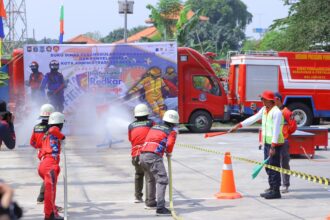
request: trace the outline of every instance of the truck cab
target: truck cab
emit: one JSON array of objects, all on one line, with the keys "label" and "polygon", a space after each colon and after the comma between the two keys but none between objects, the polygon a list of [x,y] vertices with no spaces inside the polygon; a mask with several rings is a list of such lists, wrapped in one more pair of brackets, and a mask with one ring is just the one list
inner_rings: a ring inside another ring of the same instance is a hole
[{"label": "truck cab", "polygon": [[229,120],[230,114],[227,102],[227,95],[219,79],[214,72],[210,64],[205,57],[198,52],[190,48],[178,48],[178,70],[179,90],[178,97],[179,107],[180,123],[184,124],[191,132],[201,133],[209,131],[212,125],[213,121],[225,121]]}]

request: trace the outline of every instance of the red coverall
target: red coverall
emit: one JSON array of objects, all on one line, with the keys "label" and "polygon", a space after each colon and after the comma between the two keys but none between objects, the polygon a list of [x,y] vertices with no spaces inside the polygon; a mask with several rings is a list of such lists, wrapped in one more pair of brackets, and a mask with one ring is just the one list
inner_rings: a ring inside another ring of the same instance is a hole
[{"label": "red coverall", "polygon": [[44,181],[45,189],[44,204],[44,208],[45,218],[49,218],[53,212],[56,217],[58,214],[55,204],[57,179],[60,172],[59,162],[60,160],[61,145],[60,140],[62,140],[66,137],[60,132],[60,129],[56,126],[51,126],[42,141],[41,156],[41,161],[39,165],[38,171],[40,176]]},{"label": "red coverall", "polygon": [[37,149],[38,151],[38,158],[41,159],[41,155],[42,141],[43,138],[45,133],[47,132],[48,128],[48,121],[43,120],[42,122],[34,126],[34,129],[30,139],[30,145]]},{"label": "red coverall", "polygon": [[128,138],[132,145],[131,152],[131,156],[134,157],[139,156],[140,154],[140,148],[141,148],[145,141],[145,139],[150,129],[154,124],[155,123],[151,120],[137,121],[139,120],[137,120],[130,124],[128,128],[129,132],[128,133]]}]

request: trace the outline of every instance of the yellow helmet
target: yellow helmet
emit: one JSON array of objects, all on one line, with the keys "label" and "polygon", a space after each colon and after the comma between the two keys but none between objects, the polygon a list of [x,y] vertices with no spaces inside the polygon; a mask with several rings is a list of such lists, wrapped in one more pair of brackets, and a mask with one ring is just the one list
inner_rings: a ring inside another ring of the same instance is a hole
[{"label": "yellow helmet", "polygon": [[161,69],[157,67],[153,67],[148,70],[150,71],[148,71],[151,76],[157,77],[161,76]]},{"label": "yellow helmet", "polygon": [[175,71],[174,67],[170,66],[166,68],[166,72],[167,74],[171,74],[175,72]]}]

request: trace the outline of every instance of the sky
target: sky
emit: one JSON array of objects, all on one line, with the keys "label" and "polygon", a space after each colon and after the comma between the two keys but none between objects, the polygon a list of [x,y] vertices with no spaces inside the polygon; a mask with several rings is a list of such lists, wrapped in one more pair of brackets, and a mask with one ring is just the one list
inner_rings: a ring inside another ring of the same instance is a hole
[{"label": "sky", "polygon": [[[33,37],[33,29],[35,34],[35,38],[39,40],[45,37],[54,39],[58,39],[59,35],[59,28],[60,6],[63,1],[64,4],[64,32],[64,41],[81,34],[98,31],[104,38],[110,31],[124,26],[124,16],[118,14],[118,0],[95,0],[91,1],[83,0],[26,0],[26,9],[28,32],[28,37]],[[253,33],[253,28],[267,28],[272,22],[275,19],[286,17],[288,12],[288,7],[283,5],[283,0],[242,0],[247,6],[249,11],[253,16],[253,22],[246,28],[246,35],[255,38],[259,38],[258,34]],[[157,5],[158,0],[135,0],[134,5],[134,14],[128,16],[128,28],[135,27],[141,25],[145,25],[144,21],[147,19],[150,12],[146,7],[147,4]],[[4,0],[5,4],[9,1]]]}]

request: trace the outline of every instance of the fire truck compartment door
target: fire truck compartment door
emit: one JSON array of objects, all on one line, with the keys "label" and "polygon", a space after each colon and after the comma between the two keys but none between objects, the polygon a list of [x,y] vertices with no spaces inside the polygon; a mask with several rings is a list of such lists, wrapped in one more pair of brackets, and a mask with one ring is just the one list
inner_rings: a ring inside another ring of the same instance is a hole
[{"label": "fire truck compartment door", "polygon": [[278,89],[278,66],[264,65],[247,65],[246,70],[246,101],[260,101],[259,95],[265,90],[277,91]]}]

